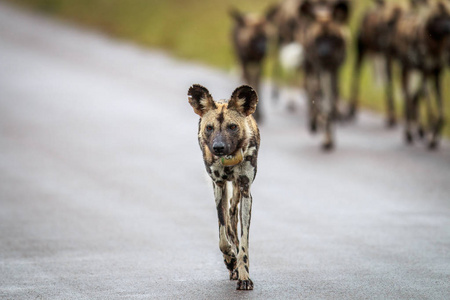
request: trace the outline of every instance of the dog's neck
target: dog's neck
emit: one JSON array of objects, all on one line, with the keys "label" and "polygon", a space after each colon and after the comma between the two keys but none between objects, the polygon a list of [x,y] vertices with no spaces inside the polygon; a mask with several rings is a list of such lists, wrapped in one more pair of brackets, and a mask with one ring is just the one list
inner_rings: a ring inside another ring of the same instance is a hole
[{"label": "dog's neck", "polygon": [[243,160],[243,152],[242,147],[235,155],[225,156],[220,158],[220,160],[223,166],[234,166],[242,162]]}]

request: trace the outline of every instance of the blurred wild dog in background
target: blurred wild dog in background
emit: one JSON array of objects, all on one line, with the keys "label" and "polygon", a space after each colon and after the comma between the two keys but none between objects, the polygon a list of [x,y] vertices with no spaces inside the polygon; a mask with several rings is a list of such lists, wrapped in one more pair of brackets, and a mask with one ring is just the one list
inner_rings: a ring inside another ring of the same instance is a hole
[{"label": "blurred wild dog in background", "polygon": [[274,28],[274,34],[271,42],[274,48],[272,52],[273,56],[272,79],[273,84],[272,91],[272,98],[276,100],[279,96],[279,89],[276,83],[276,80],[281,77],[282,70],[292,73],[298,72],[302,64],[303,47],[298,41],[297,35],[302,32],[301,28],[305,28],[308,20],[307,18],[299,18],[298,11],[302,0],[283,0],[271,8],[270,21]]},{"label": "blurred wild dog in background", "polygon": [[[441,89],[442,72],[449,60],[450,28],[450,6],[448,2],[438,1],[419,7],[414,6],[398,20],[393,41],[396,56],[400,63],[401,69],[401,79],[405,108],[405,139],[407,143],[412,143],[414,134],[418,133],[419,137],[423,137],[425,133],[424,127],[419,122],[420,112],[419,105],[421,99],[425,99],[428,121],[428,145],[430,149],[436,148],[444,123],[444,106]],[[433,82],[437,111],[437,118],[433,112],[428,85],[428,81]],[[419,87],[414,91],[413,77],[415,73],[420,76]],[[412,4],[417,4],[417,0]]]},{"label": "blurred wild dog in background", "polygon": [[[242,13],[233,7],[229,12],[234,21],[234,25],[232,33],[232,39],[236,55],[238,59],[241,68],[243,81],[254,88],[260,96],[260,81],[263,67],[263,63],[267,53],[269,35],[270,28],[267,19],[271,19],[272,10],[268,11],[267,16],[260,16],[248,13]],[[261,121],[261,106],[259,105],[253,115],[256,121]]]},{"label": "blurred wild dog in background", "polygon": [[345,0],[329,1],[312,1],[304,0],[299,8],[299,13],[301,18],[307,18],[309,23],[303,34],[299,35],[301,38],[300,42],[304,47],[304,82],[309,104],[309,124],[311,132],[316,132],[318,125],[325,130],[325,138],[322,144],[323,149],[332,149],[334,146],[334,142],[332,130],[332,123],[334,119],[338,118],[339,80],[339,70],[345,61],[346,55],[347,42],[349,35],[347,24],[350,12],[350,6],[349,1]]},{"label": "blurred wild dog in background", "polygon": [[382,64],[382,72],[386,74],[380,74],[384,81],[386,92],[387,124],[390,127],[394,126],[396,122],[393,94],[392,73],[392,64],[393,60],[392,43],[396,24],[401,15],[403,10],[400,6],[391,4],[384,0],[375,0],[375,7],[366,12],[358,29],[356,40],[356,57],[353,74],[349,109],[348,114],[349,119],[354,118],[358,108],[360,76],[361,69],[364,58],[369,55],[374,59],[374,63],[378,62]]}]

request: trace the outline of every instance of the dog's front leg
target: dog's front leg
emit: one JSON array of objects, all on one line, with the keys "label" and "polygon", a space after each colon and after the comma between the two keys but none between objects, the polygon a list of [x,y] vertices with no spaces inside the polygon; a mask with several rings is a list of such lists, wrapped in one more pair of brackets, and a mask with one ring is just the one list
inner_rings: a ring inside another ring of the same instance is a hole
[{"label": "dog's front leg", "polygon": [[240,190],[241,198],[240,214],[241,224],[241,235],[239,251],[237,259],[237,267],[235,271],[238,273],[238,277],[237,290],[253,290],[253,283],[249,277],[249,256],[248,252],[249,242],[249,232],[251,217],[252,201],[252,197],[250,193],[250,188],[251,180],[246,176],[240,176],[238,180],[238,185]]},{"label": "dog's front leg", "polygon": [[233,250],[230,242],[228,238],[227,227],[230,226],[229,213],[227,194],[226,186],[225,182],[213,182],[215,198],[216,206],[218,215],[219,229],[219,247],[224,257],[224,262],[226,266],[230,273],[230,280],[232,277],[232,273],[236,266],[236,256]]}]

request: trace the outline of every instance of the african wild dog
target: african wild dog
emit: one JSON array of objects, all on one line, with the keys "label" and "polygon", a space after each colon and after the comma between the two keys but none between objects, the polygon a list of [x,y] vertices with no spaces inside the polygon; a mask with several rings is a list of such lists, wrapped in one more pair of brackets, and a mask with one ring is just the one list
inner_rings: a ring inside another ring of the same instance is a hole
[{"label": "african wild dog", "polygon": [[331,125],[332,121],[338,117],[339,82],[339,70],[343,63],[346,57],[346,47],[349,34],[346,24],[349,16],[349,4],[347,0],[329,1],[317,1],[313,2],[305,0],[300,7],[299,12],[301,16],[310,18],[310,24],[306,29],[302,43],[303,43],[305,50],[304,72],[305,88],[307,93],[309,106],[309,125],[312,132],[316,131],[318,124],[325,129],[325,140],[323,141],[322,148],[327,150],[333,148],[334,144]]},{"label": "african wild dog", "polygon": [[[198,139],[207,172],[212,179],[219,224],[219,247],[224,257],[224,261],[230,275],[230,279],[238,280],[237,290],[253,290],[253,283],[249,277],[249,229],[251,216],[252,198],[250,191],[250,187],[256,175],[257,167],[257,158],[260,141],[259,129],[252,115],[256,109],[258,98],[257,94],[252,87],[245,85],[236,88],[229,100],[214,101],[208,90],[200,85],[192,85],[188,91],[189,101],[194,110],[200,117]],[[239,241],[237,228],[238,220],[238,206],[240,202],[241,237]],[[227,195],[227,185],[232,185],[233,195]]]},{"label": "african wild dog", "polygon": [[284,0],[274,7],[272,9],[272,14],[270,19],[276,27],[276,33],[277,43],[279,46],[286,45],[290,43],[295,42],[295,37],[298,29],[301,25],[301,21],[298,17],[298,10],[302,0]]},{"label": "african wild dog", "polygon": [[393,96],[392,73],[393,52],[392,51],[392,42],[395,26],[403,10],[399,5],[395,5],[388,3],[384,0],[376,0],[376,6],[372,9],[366,12],[358,29],[356,40],[356,57],[353,76],[348,117],[350,119],[354,118],[357,110],[359,93],[360,72],[364,58],[369,55],[375,58],[379,58],[384,65],[384,73],[382,78],[385,80],[386,90],[387,120],[387,125],[390,127],[394,126],[396,122],[395,109]]},{"label": "african wild dog", "polygon": [[[235,9],[231,9],[230,14],[234,21],[234,26],[232,32],[232,39],[236,55],[238,59],[241,68],[243,81],[254,88],[259,94],[260,84],[264,60],[266,56],[269,31],[269,25],[266,19],[271,16],[259,16],[254,14],[242,13]],[[258,122],[262,118],[260,105],[256,110],[253,116]],[[271,11],[267,13],[270,15]]]},{"label": "african wild dog", "polygon": [[[430,149],[436,148],[444,123],[444,112],[441,88],[441,78],[442,72],[449,58],[448,48],[450,43],[450,9],[449,4],[442,1],[438,1],[411,11],[401,17],[397,23],[394,40],[394,46],[395,54],[401,65],[401,80],[404,99],[406,128],[405,129],[405,139],[408,144],[413,143],[413,134],[418,133],[421,138],[425,133],[419,121],[420,110],[419,105],[421,98],[425,99],[428,118],[428,145]],[[429,79],[433,81],[438,112],[437,118],[433,115],[428,83]],[[412,76],[415,72],[421,76],[420,86],[416,91],[412,91]]]},{"label": "african wild dog", "polygon": [[[300,32],[299,28],[304,27],[305,24],[304,19],[299,19],[298,14],[298,9],[302,0],[283,0],[272,7],[269,20],[275,29],[271,37],[274,48],[272,52],[273,56],[272,81],[276,82],[277,78],[281,77],[281,73],[282,69],[289,69],[292,71],[298,71],[302,60],[302,46],[297,41],[296,36],[298,32]],[[272,98],[277,99],[279,95],[279,89],[278,87],[274,82],[272,90]]]}]

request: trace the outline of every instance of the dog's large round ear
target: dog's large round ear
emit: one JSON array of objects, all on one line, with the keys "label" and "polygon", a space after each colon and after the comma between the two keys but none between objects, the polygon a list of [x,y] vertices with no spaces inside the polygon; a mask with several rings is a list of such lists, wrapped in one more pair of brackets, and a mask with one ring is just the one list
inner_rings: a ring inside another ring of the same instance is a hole
[{"label": "dog's large round ear", "polygon": [[298,8],[298,15],[300,18],[301,19],[307,19],[311,20],[315,18],[314,11],[314,7],[312,3],[308,0],[304,0]]},{"label": "dog's large round ear", "polygon": [[273,22],[280,9],[280,6],[277,2],[277,4],[270,6],[266,11],[265,15],[265,19],[269,22]]},{"label": "dog's large round ear", "polygon": [[399,7],[397,6],[393,8],[390,18],[387,24],[388,27],[393,29],[402,15],[403,13],[402,9]]},{"label": "dog's large round ear", "polygon": [[234,7],[230,7],[228,11],[228,12],[231,17],[235,22],[237,25],[242,26],[245,24],[244,16],[243,15],[239,10]]},{"label": "dog's large round ear", "polygon": [[232,93],[230,101],[228,103],[228,109],[233,109],[247,116],[251,115],[255,112],[258,101],[258,97],[256,91],[251,87],[247,85],[243,85],[237,88],[236,88],[234,92]]},{"label": "dog's large round ear", "polygon": [[[437,4],[437,8],[440,13],[441,17],[442,16],[448,17],[450,14],[450,3],[448,0],[445,4],[445,1],[439,1]],[[448,23],[448,22],[449,21],[445,22]]]},{"label": "dog's large round ear", "polygon": [[348,0],[339,0],[334,3],[333,12],[333,19],[338,22],[342,24],[344,24],[348,22],[350,14],[350,4]]},{"label": "dog's large round ear", "polygon": [[188,100],[190,104],[193,108],[195,113],[199,115],[200,117],[204,115],[208,110],[216,108],[214,101],[208,90],[204,87],[198,84],[194,84],[189,88],[188,93]]}]

